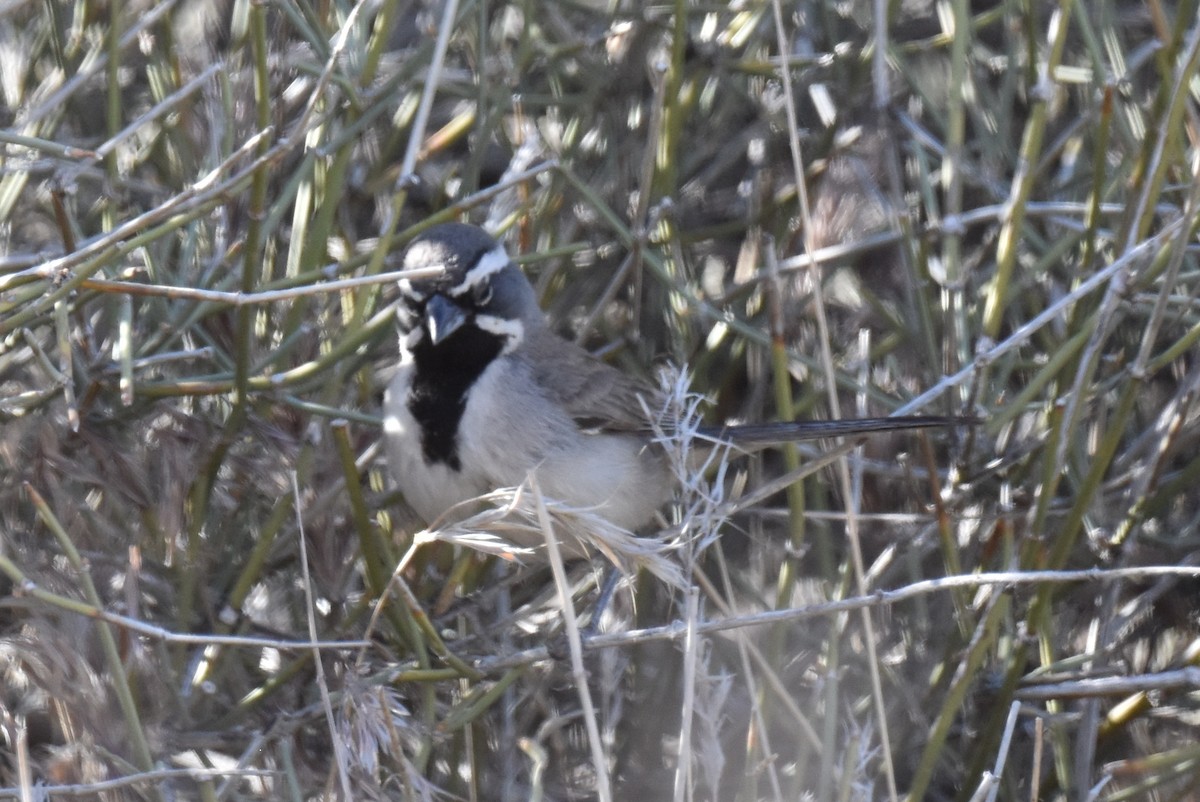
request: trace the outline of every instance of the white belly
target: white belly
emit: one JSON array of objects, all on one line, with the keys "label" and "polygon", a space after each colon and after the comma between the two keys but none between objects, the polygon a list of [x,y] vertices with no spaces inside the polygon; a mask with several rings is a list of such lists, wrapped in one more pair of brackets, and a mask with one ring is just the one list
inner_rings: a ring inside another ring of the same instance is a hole
[{"label": "white belly", "polygon": [[582,433],[563,411],[532,389],[517,403],[495,403],[499,386],[532,388],[528,376],[513,374],[521,368],[502,358],[485,369],[469,392],[457,439],[461,472],[440,463],[428,464],[421,450],[417,424],[404,403],[403,388],[407,387],[411,366],[402,366],[385,394],[385,434],[390,469],[411,507],[430,523],[456,504],[498,488],[519,486],[534,471],[543,494],[574,507],[593,510],[624,529],[635,530],[647,525],[669,495],[669,475],[661,456],[636,435]]}]

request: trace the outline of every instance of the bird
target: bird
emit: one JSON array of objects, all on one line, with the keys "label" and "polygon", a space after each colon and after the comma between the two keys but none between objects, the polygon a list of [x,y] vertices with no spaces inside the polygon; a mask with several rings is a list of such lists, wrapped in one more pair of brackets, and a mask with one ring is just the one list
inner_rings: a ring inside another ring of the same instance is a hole
[{"label": "bird", "polygon": [[[384,445],[391,474],[409,506],[430,525],[470,500],[498,489],[521,486],[533,473],[542,496],[597,513],[614,526],[633,532],[649,527],[674,490],[675,478],[645,410],[661,408],[664,399],[658,388],[601,360],[576,343],[559,335],[549,323],[531,283],[499,242],[479,226],[453,221],[432,226],[409,242],[402,261],[404,270],[436,269],[434,277],[400,280],[397,319],[400,341],[400,363],[385,392],[383,408]],[[966,419],[935,416],[916,416],[701,427],[699,436],[742,446],[952,424]]]}]

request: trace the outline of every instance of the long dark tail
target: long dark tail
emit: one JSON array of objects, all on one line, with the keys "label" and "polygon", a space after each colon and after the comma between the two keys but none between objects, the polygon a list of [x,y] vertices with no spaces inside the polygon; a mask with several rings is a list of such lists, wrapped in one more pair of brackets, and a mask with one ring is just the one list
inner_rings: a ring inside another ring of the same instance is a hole
[{"label": "long dark tail", "polygon": [[697,431],[701,436],[737,444],[759,445],[858,435],[884,431],[975,425],[981,422],[978,418],[947,416],[897,416],[893,417],[764,423],[718,427],[712,426],[702,427]]}]

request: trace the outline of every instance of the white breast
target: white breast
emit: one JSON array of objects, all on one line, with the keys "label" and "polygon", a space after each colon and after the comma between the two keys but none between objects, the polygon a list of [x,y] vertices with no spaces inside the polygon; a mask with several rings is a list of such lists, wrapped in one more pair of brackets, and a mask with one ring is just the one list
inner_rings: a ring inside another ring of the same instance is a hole
[{"label": "white breast", "polygon": [[403,396],[412,367],[403,365],[385,395],[385,433],[392,472],[411,506],[427,521],[433,521],[453,505],[500,487],[518,487],[533,470],[544,495],[575,507],[593,509],[617,525],[633,531],[646,525],[669,496],[669,475],[661,457],[637,435],[582,433],[571,419],[538,388],[522,363],[503,356],[487,367],[470,389],[457,440],[462,469],[459,473],[442,464],[427,464],[420,448],[417,425],[405,405]]}]

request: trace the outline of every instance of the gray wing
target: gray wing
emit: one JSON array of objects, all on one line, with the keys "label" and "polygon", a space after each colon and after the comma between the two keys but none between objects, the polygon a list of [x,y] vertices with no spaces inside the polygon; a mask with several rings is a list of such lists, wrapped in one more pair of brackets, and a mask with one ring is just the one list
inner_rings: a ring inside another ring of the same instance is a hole
[{"label": "gray wing", "polygon": [[562,405],[570,416],[582,429],[600,432],[650,432],[650,425],[643,408],[643,399],[652,414],[661,409],[663,402],[661,395],[656,389],[591,356],[586,350],[546,329],[532,333],[524,347],[535,382],[549,394],[552,400]]}]

